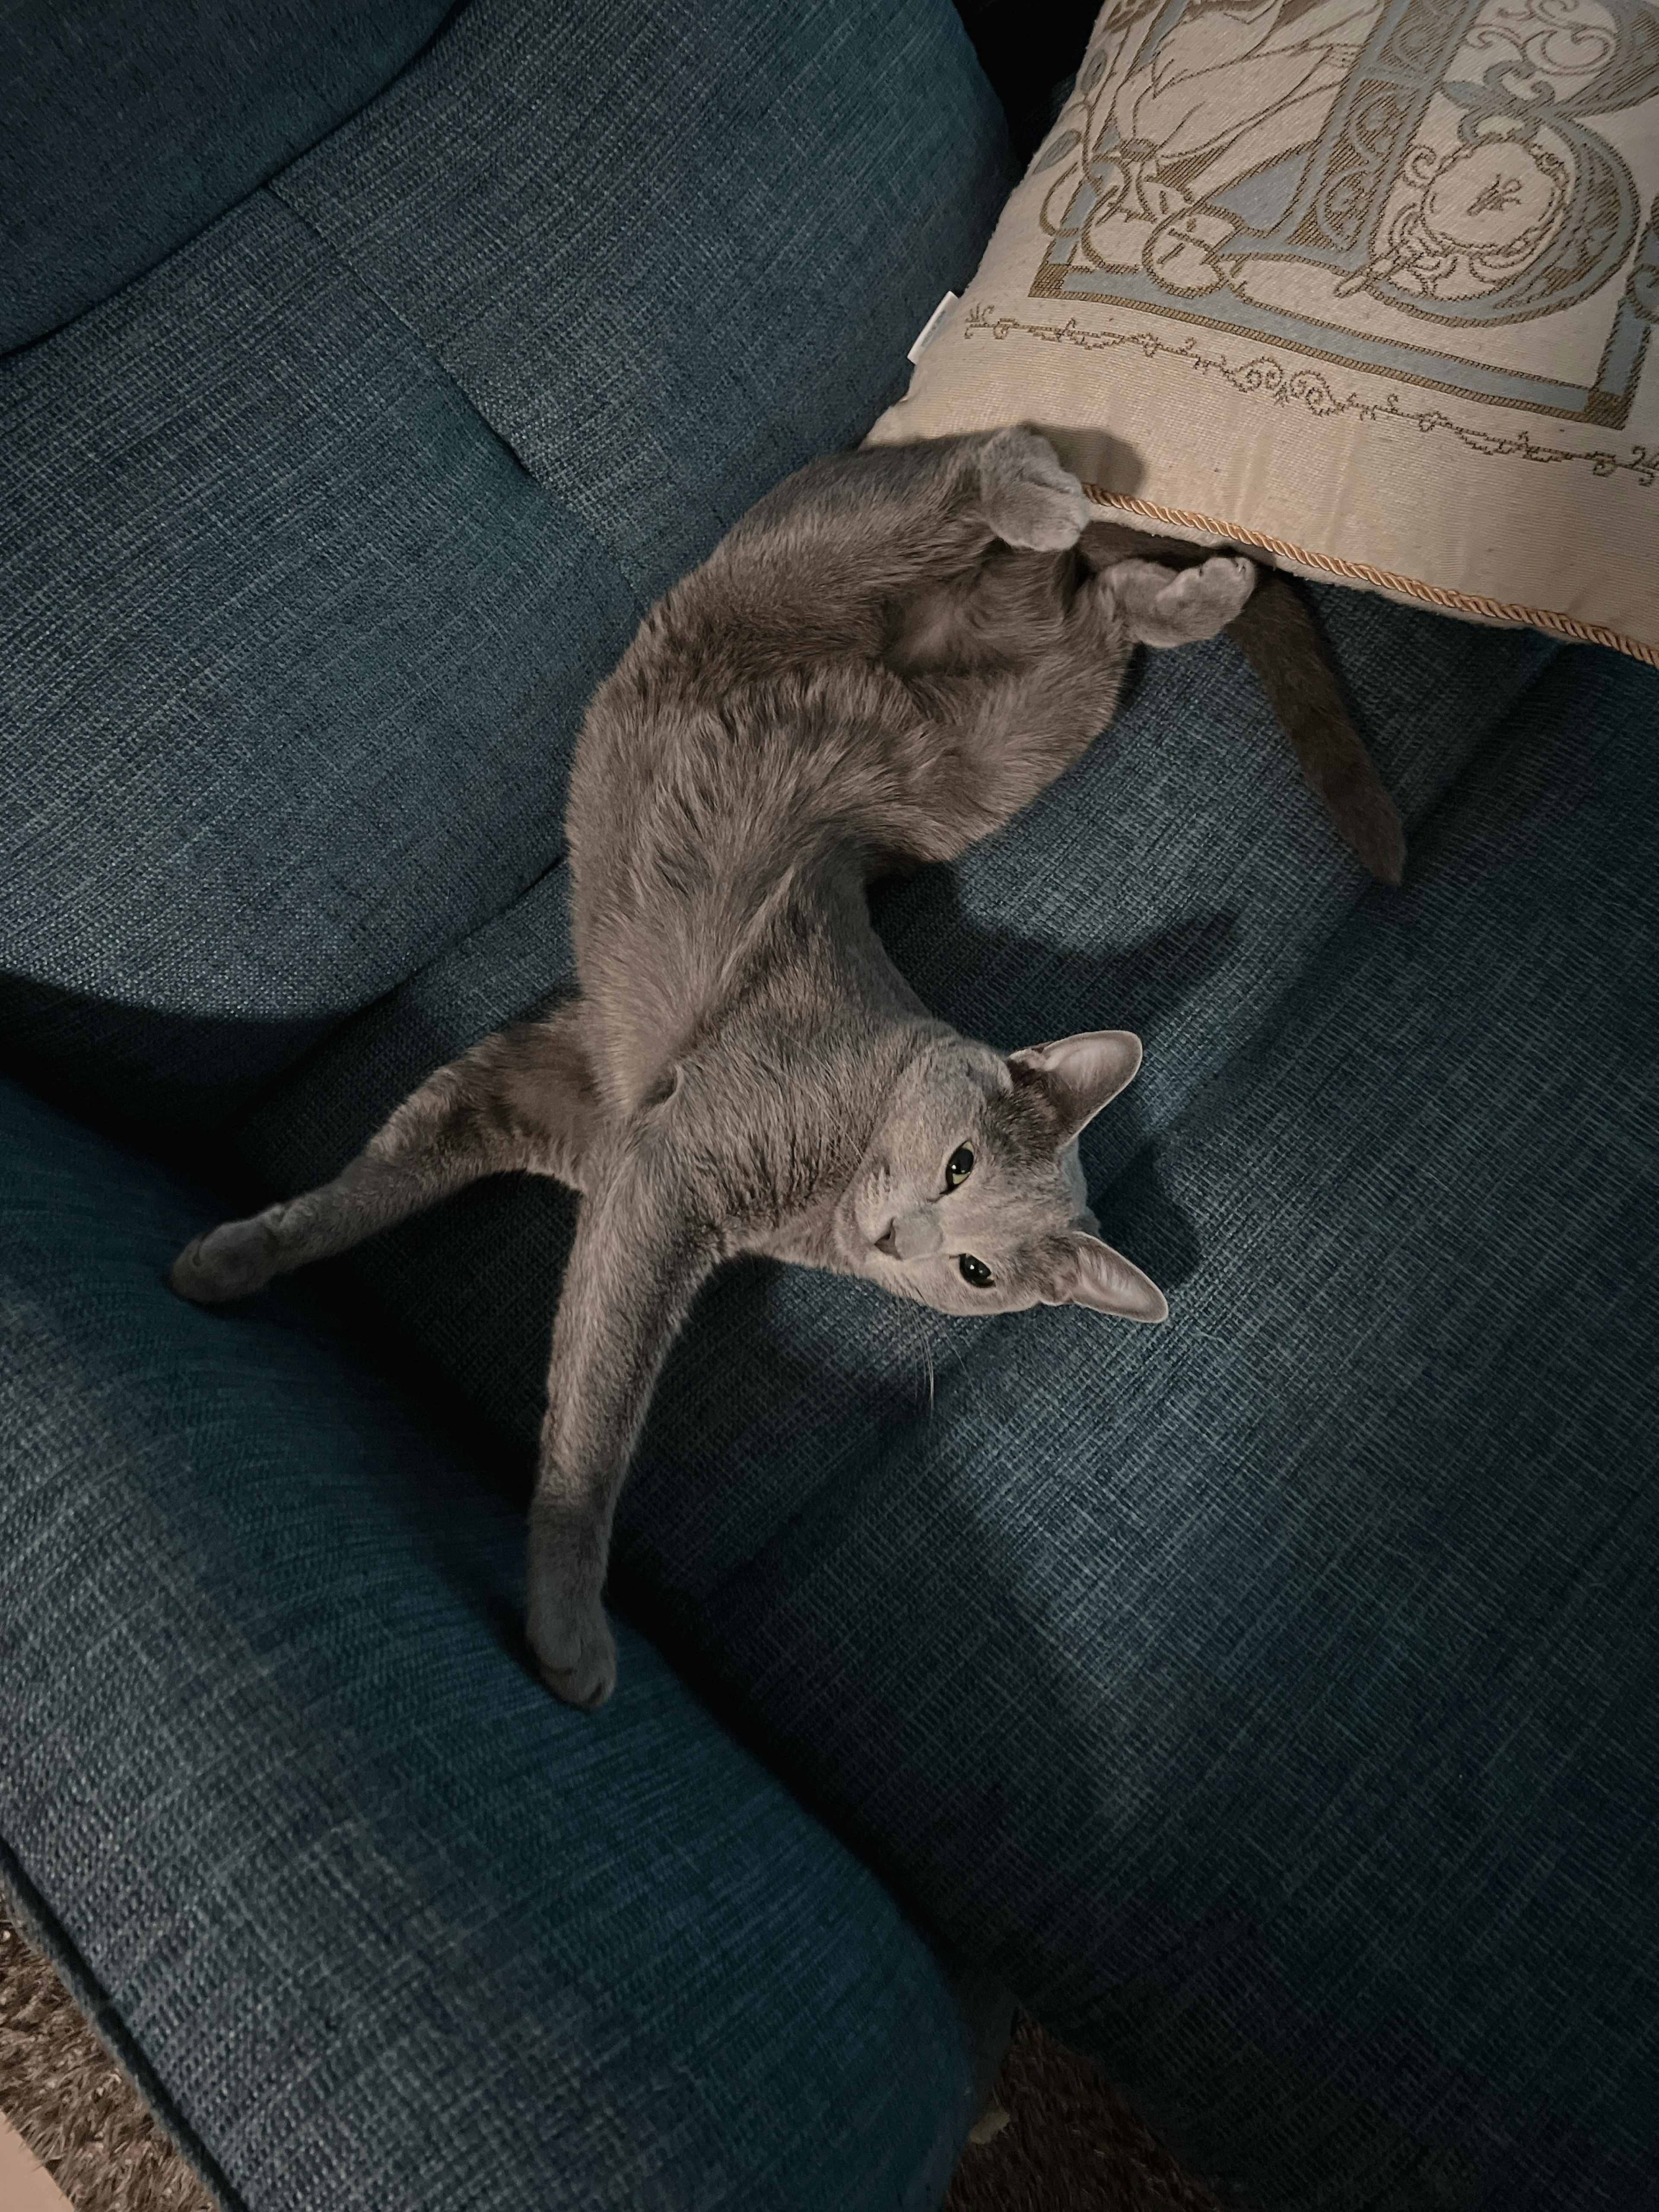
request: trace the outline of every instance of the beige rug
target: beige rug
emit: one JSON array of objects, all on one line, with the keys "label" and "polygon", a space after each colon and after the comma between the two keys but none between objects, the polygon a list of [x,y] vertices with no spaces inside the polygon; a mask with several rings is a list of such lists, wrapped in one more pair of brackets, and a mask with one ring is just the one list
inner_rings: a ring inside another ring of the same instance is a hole
[{"label": "beige rug", "polygon": [[[80,2015],[52,1969],[0,1915],[0,2107],[76,2212],[213,2212],[212,2202]],[[1021,2020],[995,2087],[991,2112],[963,2154],[943,2212],[1220,2212],[1214,2197],[1158,2142],[1091,2063],[1070,2051],[1029,2019]]]},{"label": "beige rug", "polygon": [[1022,2014],[993,2093],[992,2111],[975,2135],[995,2130],[981,2145],[969,2142],[941,2212],[1222,2212],[1213,2192],[1160,2142],[1094,2064],[1052,2037],[1029,2016]]},{"label": "beige rug", "polygon": [[0,1915],[0,2107],[77,2212],[212,2212],[211,2201],[76,2010],[52,1969]]}]

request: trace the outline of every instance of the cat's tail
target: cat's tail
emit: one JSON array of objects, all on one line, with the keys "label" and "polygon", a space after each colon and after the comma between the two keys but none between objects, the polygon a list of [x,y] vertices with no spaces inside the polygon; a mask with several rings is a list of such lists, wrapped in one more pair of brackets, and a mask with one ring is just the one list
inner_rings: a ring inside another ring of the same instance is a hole
[{"label": "cat's tail", "polygon": [[1398,811],[1347,712],[1325,640],[1299,586],[1280,573],[1263,571],[1257,589],[1226,629],[1249,660],[1296,753],[1305,780],[1328,811],[1339,836],[1374,877],[1395,886],[1402,880],[1407,843]]}]

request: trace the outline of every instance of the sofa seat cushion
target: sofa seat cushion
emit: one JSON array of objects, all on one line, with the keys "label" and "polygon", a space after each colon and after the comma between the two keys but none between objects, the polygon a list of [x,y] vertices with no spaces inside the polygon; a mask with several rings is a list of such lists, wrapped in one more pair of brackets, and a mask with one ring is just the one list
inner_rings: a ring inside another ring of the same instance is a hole
[{"label": "sofa seat cushion", "polygon": [[724,1579],[676,1583],[673,1545],[724,1474],[682,1430],[631,1506],[626,1558],[647,1568],[654,1607],[635,1607],[838,1826],[1067,2040],[1093,2053],[1204,2169],[1277,2212],[1576,2212],[1651,2203],[1659,2154],[1659,1768],[1658,1193],[1652,1140],[1659,1059],[1659,682],[1592,647],[1559,655],[1418,840],[1406,890],[1369,892],[1267,1023],[1104,1197],[1105,1232],[1139,1257],[1186,1244],[1168,1328],[1138,1332],[1063,1310],[996,1322],[957,1355],[944,1328],[925,1409]]},{"label": "sofa seat cushion", "polygon": [[596,1720],[566,1711],[541,1688],[522,1647],[520,1502],[433,1402],[405,1393],[310,1291],[292,1285],[230,1325],[173,1298],[162,1277],[171,1251],[216,1199],[60,1117],[19,1089],[0,1085],[0,1674],[6,1686],[6,1758],[0,1765],[0,1869],[90,2008],[231,2207],[319,2206],[374,2212],[475,2204],[595,2208],[932,2208],[942,2191],[1007,2013],[981,1976],[954,1984],[881,1887],[716,1725],[646,1642],[624,1629],[626,1684]]},{"label": "sofa seat cushion", "polygon": [[262,192],[122,295],[0,370],[0,647],[8,672],[0,821],[0,1006],[11,1064],[146,1128],[208,1127],[337,1022],[522,890],[560,851],[564,778],[586,696],[633,628],[636,602],[586,529],[526,477],[438,366],[287,208]]},{"label": "sofa seat cushion", "polygon": [[[1085,1162],[1097,1196],[1129,1167],[1151,1188],[1157,1136],[1266,1020],[1369,881],[1334,836],[1235,646],[1226,638],[1146,658],[1129,706],[1092,750],[1026,814],[950,870],[931,871],[878,902],[879,924],[896,959],[930,1006],[968,1030],[1011,1048],[1081,1029],[1123,1024],[1146,1037],[1146,1062],[1133,1089],[1086,1133]],[[622,1506],[620,1555],[651,1585],[710,1589],[810,1504],[927,1416],[930,1370],[967,1356],[981,1323],[946,1323],[847,1279],[752,1263],[727,1271],[705,1295],[669,1364]],[[574,990],[563,869],[325,1043],[238,1125],[242,1156],[279,1191],[292,1192],[331,1176],[423,1076],[483,1035]],[[347,1265],[497,1434],[526,1455],[533,1450],[544,1400],[547,1340],[574,1212],[566,1194],[529,1178],[481,1185],[356,1252]],[[1413,831],[1556,648],[1532,634],[1480,631],[1345,592],[1323,602],[1374,750]],[[1132,1255],[1173,1286],[1194,1264],[1191,1237],[1174,1209],[1154,1206],[1129,1231]]]},{"label": "sofa seat cushion", "polygon": [[[618,1515],[613,1590],[840,1829],[1064,2035],[1097,2054],[1206,2168],[1286,2212],[1415,2212],[1426,2203],[1541,2212],[1640,2203],[1654,2167],[1651,1983],[1659,1968],[1656,1520],[1652,1168],[1659,685],[1635,665],[1348,599],[1329,616],[1376,626],[1355,688],[1414,838],[1407,890],[1363,889],[1218,645],[1154,659],[1124,720],[1048,799],[955,873],[896,894],[884,922],[908,970],[951,1012],[1008,1042],[1133,1015],[1149,1035],[1148,1065],[1091,1156],[1106,1231],[1171,1289],[1172,1324],[1145,1333],[1060,1310],[958,1325],[798,1270],[736,1269],[713,1287],[671,1362]],[[545,1185],[503,1180],[366,1246],[347,1267],[529,1462],[570,1201]],[[430,1060],[569,981],[558,877],[325,1048],[243,1126],[244,1147],[285,1188],[330,1170]]]},{"label": "sofa seat cushion", "polygon": [[41,337],[155,264],[380,89],[439,25],[447,0],[197,0],[189,7],[152,6],[148,0],[14,0],[0,19],[0,354]]}]

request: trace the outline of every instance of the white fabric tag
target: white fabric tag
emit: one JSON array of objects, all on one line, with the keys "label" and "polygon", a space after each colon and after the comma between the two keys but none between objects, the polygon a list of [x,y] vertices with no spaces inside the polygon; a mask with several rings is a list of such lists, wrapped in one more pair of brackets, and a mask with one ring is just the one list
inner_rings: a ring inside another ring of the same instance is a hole
[{"label": "white fabric tag", "polygon": [[951,307],[957,303],[959,295],[953,291],[947,291],[908,349],[907,359],[914,365],[935,333],[939,325]]}]

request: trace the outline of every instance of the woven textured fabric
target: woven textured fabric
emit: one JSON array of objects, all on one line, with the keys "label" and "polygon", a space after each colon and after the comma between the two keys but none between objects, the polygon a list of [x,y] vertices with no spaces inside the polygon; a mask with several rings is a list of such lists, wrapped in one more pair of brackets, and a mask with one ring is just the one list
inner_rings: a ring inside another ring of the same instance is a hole
[{"label": "woven textured fabric", "polygon": [[[945,0],[863,10],[513,9],[477,0],[380,100],[291,172],[126,292],[0,369],[0,646],[9,687],[0,761],[0,1006],[11,1066],[150,1138],[211,1127],[334,1025],[508,902],[556,858],[569,750],[586,700],[622,649],[648,597],[789,466],[860,434],[892,391],[919,320],[977,253],[1007,181],[1006,134]],[[653,197],[622,185],[649,145]]]},{"label": "woven textured fabric", "polygon": [[454,1437],[441,1409],[399,1390],[309,1293],[292,1286],[229,1326],[170,1297],[161,1271],[210,1198],[0,1085],[0,1671],[6,1683],[6,1758],[0,1771],[0,1870],[210,2177],[249,2212],[404,2212],[456,2205],[848,2212],[933,2205],[975,2108],[974,2063],[1005,2014],[981,1978],[960,1982],[970,2008],[960,2015],[937,1961],[882,1888],[712,1722],[641,1638],[623,1631],[627,1682],[597,1720],[560,1708],[526,1666],[520,1638],[521,1517],[496,1474]]},{"label": "woven textured fabric", "polygon": [[13,0],[0,16],[0,353],[39,337],[157,263],[382,88],[441,21],[447,0],[199,0],[189,8],[146,5],[146,0]]},{"label": "woven textured fabric", "polygon": [[[1659,686],[1647,672],[1582,647],[1560,656],[1418,843],[1407,889],[1369,893],[1275,1016],[1106,1196],[1105,1231],[1141,1257],[1186,1241],[1167,1330],[1134,1333],[1060,1311],[1000,1322],[939,1371],[928,1413],[727,1578],[660,1608],[672,1648],[697,1653],[787,1775],[947,1929],[981,1945],[1041,2019],[1103,2063],[1201,2167],[1275,2212],[1632,2212],[1659,2204],[1659,1377],[1653,1103],[1659,1078]],[[682,1435],[683,1489],[714,1474]]]},{"label": "woven textured fabric", "polygon": [[953,10],[934,0],[821,0],[761,9],[738,0],[620,0],[601,9],[565,0],[474,0],[428,55],[384,97],[283,176],[276,187],[431,349],[531,471],[580,516],[647,598],[664,588],[781,476],[824,450],[856,442],[908,376],[904,351],[945,289],[965,282],[1013,178],[1005,123]]},{"label": "woven textured fabric", "polygon": [[[1135,1085],[1086,1136],[1085,1164],[1099,1194],[1134,1159],[1151,1175],[1146,1143],[1260,1025],[1369,880],[1334,836],[1237,649],[1226,639],[1146,658],[1130,706],[1091,753],[1027,814],[950,870],[932,871],[879,902],[879,923],[901,967],[933,1008],[970,1031],[1011,1047],[1085,1028],[1123,1024],[1141,1031],[1148,1056]],[[931,1371],[960,1357],[980,1325],[945,1325],[848,1280],[758,1264],[730,1269],[707,1292],[664,1381],[621,1511],[619,1558],[653,1587],[710,1588],[827,1487],[859,1468],[927,1410]],[[326,1178],[429,1070],[495,1029],[574,990],[562,869],[460,948],[341,1032],[259,1105],[236,1139],[250,1164],[284,1192]],[[362,1249],[349,1263],[498,1434],[528,1452],[539,1426],[550,1322],[574,1215],[570,1200],[545,1182],[509,1178],[476,1188]],[[1533,635],[1486,632],[1334,592],[1324,605],[1383,771],[1414,825],[1553,648]],[[1127,1249],[1154,1273],[1178,1278],[1192,1265],[1191,1237],[1167,1207],[1138,1222]]]},{"label": "woven textured fabric", "polygon": [[[1222,644],[1153,660],[1126,718],[1048,799],[957,871],[896,894],[883,924],[909,973],[957,1017],[1009,1042],[1091,1020],[1140,1022],[1149,1063],[1091,1155],[1107,1231],[1171,1289],[1172,1326],[1146,1334],[1058,1311],[958,1326],[798,1270],[734,1269],[703,1301],[669,1369],[619,1515],[615,1586],[844,1834],[1070,2040],[1097,2054],[1203,2166],[1285,2212],[1578,2212],[1654,2204],[1652,1980],[1659,1972],[1659,1812],[1649,1749],[1659,1723],[1651,1262],[1656,684],[1633,666],[1347,599],[1327,609],[1378,754],[1413,826],[1411,886],[1363,892]],[[561,1194],[504,1180],[407,1225],[351,1262],[421,1346],[527,1455],[570,1216]],[[329,1170],[429,1062],[568,981],[558,875],[322,1052],[243,1128],[244,1148],[285,1185]]]},{"label": "woven textured fabric", "polygon": [[585,698],[631,630],[638,607],[588,533],[524,475],[445,375],[288,210],[262,193],[139,284],[0,372],[0,647],[8,673],[0,808],[0,1005],[13,1063],[52,1077],[80,1101],[166,1127],[210,1124],[327,1028],[523,890],[560,850],[564,777]]}]

